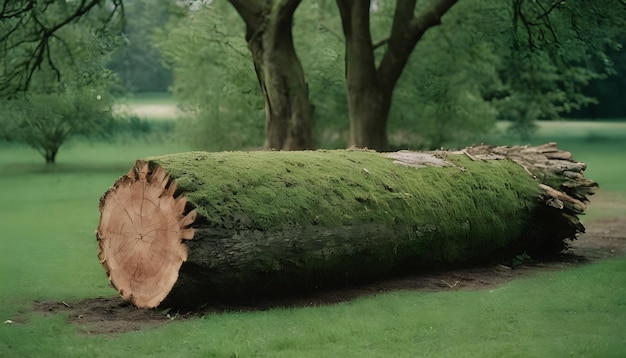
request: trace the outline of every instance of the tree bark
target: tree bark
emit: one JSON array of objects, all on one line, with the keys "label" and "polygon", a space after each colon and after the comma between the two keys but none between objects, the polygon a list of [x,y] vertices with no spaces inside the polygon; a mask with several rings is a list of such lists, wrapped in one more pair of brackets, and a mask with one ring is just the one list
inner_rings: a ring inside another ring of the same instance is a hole
[{"label": "tree bark", "polygon": [[344,34],[346,39],[345,46],[345,68],[350,124],[350,145],[359,148],[366,148],[384,151],[388,149],[387,128],[387,120],[391,102],[391,91],[381,86],[376,69],[374,54],[374,49],[370,32],[369,1],[337,1],[341,15]]},{"label": "tree bark", "polygon": [[576,218],[596,183],[583,178],[584,163],[573,162],[570,155],[551,144],[539,147],[472,147],[460,152],[412,152],[380,153],[368,151],[243,152],[218,153],[190,152],[138,160],[129,173],[116,181],[100,200],[101,219],[96,232],[100,260],[112,284],[124,298],[141,307],[154,307],[160,304],[192,308],[210,301],[243,297],[252,294],[284,294],[367,280],[418,267],[441,266],[527,252],[534,254],[561,250],[565,239],[574,239],[584,228]]},{"label": "tree bark", "polygon": [[292,35],[292,25],[293,15],[301,0],[249,1],[230,0],[246,24],[246,39],[252,55],[257,77],[265,99],[266,123],[265,122],[266,137],[265,148],[280,150],[300,150],[313,148],[312,109],[308,94],[308,86],[305,80],[303,69],[295,51]]},{"label": "tree bark", "polygon": [[370,2],[357,0],[337,0],[342,22],[343,30],[346,40],[346,79],[348,95],[348,103],[351,129],[350,136],[350,145],[362,148],[368,148],[382,151],[388,150],[387,125],[394,88],[414,48],[427,30],[441,23],[441,17],[459,0],[437,0],[415,17],[416,0],[398,0],[390,36],[380,64],[376,66],[374,52],[375,48],[371,38],[369,18]]}]

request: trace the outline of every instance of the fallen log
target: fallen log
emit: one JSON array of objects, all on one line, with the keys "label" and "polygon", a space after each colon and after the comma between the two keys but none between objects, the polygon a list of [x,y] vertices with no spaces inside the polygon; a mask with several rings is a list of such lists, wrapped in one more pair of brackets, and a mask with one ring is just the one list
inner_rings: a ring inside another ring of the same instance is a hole
[{"label": "fallen log", "polygon": [[379,153],[370,151],[242,152],[188,152],[138,160],[129,173],[119,178],[100,200],[101,219],[96,232],[100,261],[111,283],[125,299],[140,307],[156,307],[164,301],[170,305],[192,307],[209,301],[253,294],[285,293],[371,279],[403,270],[479,260],[505,254],[554,252],[563,249],[566,240],[585,230],[577,216],[584,211],[587,198],[597,184],[583,177],[584,164],[574,162],[569,153],[560,150],[552,143],[537,147],[471,147],[459,152],[411,152]]}]

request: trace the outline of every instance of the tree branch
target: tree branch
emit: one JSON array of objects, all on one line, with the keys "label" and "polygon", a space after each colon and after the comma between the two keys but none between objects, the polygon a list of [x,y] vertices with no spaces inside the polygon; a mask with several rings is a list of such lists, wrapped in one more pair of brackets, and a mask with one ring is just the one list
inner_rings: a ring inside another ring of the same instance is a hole
[{"label": "tree branch", "polygon": [[243,20],[246,25],[246,40],[249,44],[253,37],[257,36],[257,34],[262,33],[262,29],[266,21],[265,19],[270,10],[270,0],[228,0],[235,9]]},{"label": "tree branch", "polygon": [[388,37],[383,39],[375,43],[373,43],[373,49],[375,50],[389,43],[390,38]]},{"label": "tree branch", "polygon": [[561,0],[555,2],[547,9],[542,5],[540,1],[536,1],[535,3],[543,10],[543,13],[536,18],[539,19],[549,17],[553,10],[562,5],[566,2]]},{"label": "tree branch", "polygon": [[369,12],[370,2],[361,0],[336,0],[340,12],[345,39],[345,56],[346,66],[345,71],[349,86],[358,86],[365,85],[377,80],[374,53],[374,49],[371,37]]},{"label": "tree branch", "polygon": [[300,4],[302,0],[273,0],[272,7],[270,14],[270,19],[269,23],[276,33],[292,34],[293,17],[295,12],[297,8]]},{"label": "tree branch", "polygon": [[[438,0],[434,2],[427,8],[415,17],[412,15],[415,8],[415,0],[399,0],[396,9],[394,17],[394,24],[392,28],[392,33],[387,50],[384,55],[378,68],[378,73],[381,84],[387,91],[392,91],[404,68],[412,51],[427,30],[442,23],[440,18],[455,5],[458,0]],[[407,11],[411,16],[407,17]]]},{"label": "tree branch", "polygon": [[[563,0],[551,1],[546,5],[542,1],[538,0],[530,2],[525,2],[525,0],[516,0],[514,3],[514,31],[517,31],[517,20],[521,21],[527,36],[527,44],[530,51],[540,48],[539,43],[552,43],[560,46],[556,30],[552,22],[551,17],[555,10],[563,8],[567,9]],[[537,14],[535,17],[533,14],[534,20],[527,15],[524,9],[524,4],[528,4],[527,9],[529,6],[528,12]],[[549,40],[546,37],[546,32],[550,34]],[[536,39],[533,37],[536,32],[538,35]]]},{"label": "tree branch", "polygon": [[[103,0],[82,0],[72,8],[71,12],[66,16],[56,20],[43,21],[41,17],[49,7],[54,4],[56,0],[49,0],[41,3],[35,0],[19,1],[4,0],[0,13],[0,19],[7,24],[15,22],[7,27],[0,36],[0,40],[4,45],[0,54],[5,58],[10,57],[14,60],[6,64],[2,75],[0,87],[0,95],[10,95],[20,91],[27,91],[35,73],[45,61],[55,73],[59,81],[62,75],[54,62],[50,47],[50,39],[60,39],[56,33],[62,28],[88,14],[95,6],[104,2]],[[102,24],[102,29],[111,26],[117,14],[121,13],[121,19],[123,23],[123,0],[112,0],[113,8]],[[22,60],[16,59],[21,56]]]},{"label": "tree branch", "polygon": [[[35,5],[35,0],[26,1],[22,1],[23,6],[18,6],[20,5],[17,1],[9,0],[4,0],[2,8],[0,11],[0,19],[4,20],[13,18],[21,16],[24,13],[31,11]],[[8,7],[12,4],[14,8],[10,9]]]}]

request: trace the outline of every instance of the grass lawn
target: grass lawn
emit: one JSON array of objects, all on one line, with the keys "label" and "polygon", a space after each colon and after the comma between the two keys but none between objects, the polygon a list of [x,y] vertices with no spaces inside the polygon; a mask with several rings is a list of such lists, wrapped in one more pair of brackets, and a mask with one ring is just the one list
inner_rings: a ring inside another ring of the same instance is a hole
[{"label": "grass lawn", "polygon": [[[46,315],[30,311],[33,300],[70,301],[101,296],[115,296],[97,259],[94,231],[99,221],[98,202],[100,195],[140,157],[186,150],[178,145],[143,142],[114,145],[78,143],[61,150],[56,168],[46,167],[36,153],[27,148],[0,143],[0,294],[0,321],[13,320],[13,324],[0,324],[0,357],[391,357],[624,357],[626,351],[626,258],[612,259],[561,272],[546,272],[533,277],[512,282],[491,290],[444,292],[391,292],[331,306],[299,308],[278,308],[262,312],[237,312],[209,315],[125,334],[92,336],[80,334],[76,326],[67,323],[64,314]],[[600,182],[605,194],[615,198],[617,209],[595,211],[592,204],[589,217],[626,216],[625,194],[626,124],[606,123],[591,128],[545,125],[532,142],[559,141],[560,147],[572,151],[576,159],[589,163],[587,176]]]}]

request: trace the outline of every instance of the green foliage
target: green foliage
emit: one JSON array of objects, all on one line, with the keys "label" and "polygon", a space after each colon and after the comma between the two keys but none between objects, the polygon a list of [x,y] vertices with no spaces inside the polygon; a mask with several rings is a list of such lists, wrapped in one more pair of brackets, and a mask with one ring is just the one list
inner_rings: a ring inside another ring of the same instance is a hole
[{"label": "green foliage", "polygon": [[[527,138],[535,129],[537,119],[558,119],[564,114],[595,102],[594,98],[583,94],[582,89],[589,81],[603,79],[614,70],[605,52],[615,47],[623,20],[617,15],[625,11],[618,3],[608,1],[605,9],[595,8],[594,12],[578,9],[579,2],[568,2],[568,7],[557,7],[550,15],[550,28],[532,29],[528,32],[521,22],[514,19],[510,2],[488,3],[477,1],[467,1],[458,3],[444,18],[442,26],[430,30],[418,45],[396,91],[390,124],[391,128],[401,123],[414,123],[414,130],[400,131],[399,139],[404,134],[406,142],[421,143],[418,147],[427,148],[467,145],[481,138],[479,134],[489,132],[496,118],[508,120],[514,124],[508,128],[512,133]],[[525,17],[538,16],[537,2],[521,0]],[[601,13],[613,20],[602,21],[602,26],[581,26],[597,22]],[[556,40],[546,38],[551,28],[555,32]],[[532,46],[528,45],[528,35],[533,39]]]},{"label": "green foliage", "polygon": [[88,136],[103,135],[112,129],[113,117],[110,111],[110,97],[105,93],[101,94],[94,90],[82,92],[67,90],[61,93],[54,93],[26,94],[17,99],[6,101],[3,116],[0,121],[3,125],[1,136],[8,140],[25,143],[38,151],[45,159],[47,163],[53,163],[60,147],[70,138],[79,135]]},{"label": "green foliage", "polygon": [[[98,6],[100,1],[74,1],[53,0],[49,1],[5,1],[0,10],[0,41],[3,45],[0,49],[0,56],[3,60],[0,64],[0,94],[3,98],[31,88],[36,76],[39,82],[46,82],[61,81],[63,77],[71,77],[76,70],[73,66],[80,67],[80,71],[84,71],[88,68],[98,68],[102,61],[106,62],[103,56],[114,48],[118,39],[116,35],[117,25],[121,24],[121,5],[120,0],[111,1],[107,6]],[[92,74],[87,72],[86,79]]]},{"label": "green foliage", "polygon": [[490,89],[492,99],[499,112],[499,118],[513,122],[511,130],[526,139],[536,128],[534,122],[539,119],[559,119],[562,115],[597,102],[595,98],[585,95],[582,89],[592,81],[603,79],[614,72],[612,63],[607,54],[624,38],[619,29],[626,26],[626,5],[617,1],[603,1],[601,6],[598,2],[570,1],[555,5],[549,11],[538,2],[516,0],[511,9],[505,4],[494,5],[500,14],[509,14],[502,20],[509,23],[509,30],[495,39],[494,50],[502,59],[499,71],[502,84]]},{"label": "green foliage", "polygon": [[152,0],[134,0],[124,2],[125,15],[127,19],[124,30],[124,43],[115,53],[107,66],[118,75],[125,90],[132,93],[159,92],[167,92],[172,83],[172,70],[164,65],[162,57],[155,44],[154,33],[165,24],[170,16],[174,16],[173,2],[169,0],[156,1]]},{"label": "green foliage", "polygon": [[615,74],[605,79],[600,79],[592,81],[589,86],[585,87],[584,93],[590,96],[594,96],[598,99],[598,103],[589,105],[588,107],[573,112],[570,116],[582,119],[606,119],[611,118],[617,120],[622,119],[626,117],[626,106],[623,106],[622,98],[623,89],[626,88],[626,51],[623,50],[626,45],[626,38],[607,53],[614,66]]},{"label": "green foliage", "polygon": [[[49,61],[40,65],[30,80],[28,91],[14,94],[10,97],[0,100],[0,107],[4,108],[0,120],[2,127],[0,134],[5,139],[25,143],[38,151],[45,159],[47,163],[54,163],[59,148],[71,138],[77,136],[86,136],[93,137],[104,136],[111,131],[115,119],[111,109],[113,101],[111,93],[116,83],[116,76],[105,68],[110,53],[115,47],[114,37],[109,34],[96,31],[87,20],[99,21],[91,18],[68,25],[57,31],[57,35],[48,45]],[[53,22],[55,11],[48,20]]]},{"label": "green foliage", "polygon": [[485,87],[498,83],[497,67],[500,60],[484,40],[485,36],[482,30],[483,16],[478,16],[482,10],[477,3],[461,2],[446,15],[444,25],[431,29],[418,44],[396,89],[390,126],[395,135],[392,134],[391,141],[397,147],[436,149],[443,147],[457,147],[473,144],[480,133],[487,133],[494,127],[497,111],[490,103],[485,101],[482,94]]},{"label": "green foliage", "polygon": [[181,134],[194,148],[208,150],[228,150],[261,146],[264,138],[264,123],[263,98],[256,78],[249,51],[243,37],[245,33],[243,23],[227,2],[217,2],[210,7],[202,7],[198,10],[189,12],[176,21],[171,22],[158,36],[160,50],[165,58],[173,67],[175,80],[173,88],[174,95],[185,111],[185,117],[178,127]]},{"label": "green foliage", "polygon": [[337,7],[334,1],[316,0],[301,3],[295,14],[294,21],[296,25],[293,29],[296,49],[304,70],[309,88],[309,97],[314,107],[313,118],[316,147],[333,149],[346,148],[348,141],[349,124],[347,115],[348,111],[346,96],[344,67],[344,41]]},{"label": "green foliage", "polygon": [[581,108],[591,103],[595,103],[595,99],[582,94],[581,89],[592,80],[602,78],[603,75],[590,69],[572,64],[575,60],[565,60],[562,66],[557,65],[544,53],[534,53],[526,58],[508,61],[508,67],[503,73],[505,90],[510,94],[494,102],[499,111],[499,118],[513,122],[512,131],[519,134],[526,139],[536,129],[535,121],[539,119],[555,120],[561,118],[562,114]]}]

